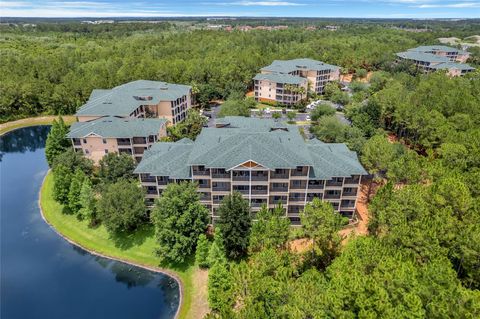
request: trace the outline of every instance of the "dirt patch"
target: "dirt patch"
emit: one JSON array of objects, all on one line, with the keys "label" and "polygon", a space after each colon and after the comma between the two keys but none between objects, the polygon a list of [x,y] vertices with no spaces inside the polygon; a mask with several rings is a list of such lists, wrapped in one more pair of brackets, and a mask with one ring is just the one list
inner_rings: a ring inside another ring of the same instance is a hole
[{"label": "dirt patch", "polygon": [[192,296],[191,306],[187,315],[186,318],[191,319],[203,318],[210,310],[208,304],[208,291],[207,287],[208,283],[208,269],[203,269],[197,268],[192,276],[192,285],[195,292]]}]

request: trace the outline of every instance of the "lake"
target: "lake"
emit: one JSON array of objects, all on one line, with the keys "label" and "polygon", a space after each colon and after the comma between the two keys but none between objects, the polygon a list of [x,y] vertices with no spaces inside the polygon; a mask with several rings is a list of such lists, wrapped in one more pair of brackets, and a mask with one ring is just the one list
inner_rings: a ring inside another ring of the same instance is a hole
[{"label": "lake", "polygon": [[60,319],[91,318],[162,319],[173,318],[179,305],[179,284],[169,276],[93,255],[67,242],[56,234],[42,219],[38,205],[38,197],[42,181],[48,170],[44,152],[45,142],[50,126],[36,126],[16,130],[0,137],[0,261],[0,283],[1,319],[41,318]]}]

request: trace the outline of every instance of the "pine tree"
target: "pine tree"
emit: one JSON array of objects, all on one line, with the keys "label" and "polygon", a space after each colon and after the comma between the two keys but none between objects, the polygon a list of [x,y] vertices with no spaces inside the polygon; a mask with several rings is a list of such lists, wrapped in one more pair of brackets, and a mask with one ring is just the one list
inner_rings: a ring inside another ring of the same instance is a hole
[{"label": "pine tree", "polygon": [[65,137],[68,132],[68,128],[65,124],[62,117],[59,117],[58,121],[54,120],[50,131],[47,137],[45,148],[45,153],[49,166],[52,167],[55,158],[69,148],[71,145],[70,141]]},{"label": "pine tree", "polygon": [[62,204],[68,204],[68,196],[71,182],[72,178],[72,173],[68,168],[63,165],[57,165],[53,171],[54,177],[54,183],[53,196],[55,200]]},{"label": "pine tree", "polygon": [[83,172],[79,169],[78,168],[72,178],[69,190],[68,197],[68,206],[71,212],[77,214],[81,208],[80,195],[80,194],[85,176]]},{"label": "pine tree", "polygon": [[248,247],[251,223],[250,212],[248,203],[239,192],[234,192],[230,195],[226,195],[218,210],[220,217],[218,223],[222,231],[223,239],[223,244],[225,248],[226,257],[233,259],[237,259],[246,255]]},{"label": "pine tree", "polygon": [[197,242],[195,259],[197,264],[202,268],[208,268],[209,266],[208,260],[209,248],[209,243],[205,234],[201,234],[198,239]]},{"label": "pine tree", "polygon": [[210,267],[212,267],[215,263],[219,262],[221,263],[225,263],[226,261],[225,253],[223,243],[223,238],[221,232],[220,227],[217,226],[215,229],[214,241],[210,247],[209,251],[208,252],[207,262]]},{"label": "pine tree", "polygon": [[85,178],[82,184],[82,188],[81,189],[79,199],[81,207],[79,211],[80,216],[87,219],[92,223],[94,223],[96,219],[95,203],[96,203],[92,186],[91,182],[89,178]]}]

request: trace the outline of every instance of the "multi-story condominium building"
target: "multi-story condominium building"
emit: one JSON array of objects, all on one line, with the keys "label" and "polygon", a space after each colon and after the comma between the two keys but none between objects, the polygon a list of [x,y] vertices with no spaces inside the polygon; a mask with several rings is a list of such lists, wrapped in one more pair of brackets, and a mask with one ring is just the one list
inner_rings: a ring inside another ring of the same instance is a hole
[{"label": "multi-story condominium building", "polygon": [[112,117],[108,116],[85,122],[77,122],[73,124],[67,137],[71,139],[74,149],[83,153],[85,157],[91,159],[96,163],[106,154],[114,152],[117,153],[125,153],[131,155],[139,163],[144,152],[154,143],[167,134],[166,130],[167,120],[161,119],[126,118]]},{"label": "multi-story condominium building", "polygon": [[425,73],[433,72],[439,70],[446,70],[449,76],[462,76],[476,69],[465,63],[458,63],[455,61],[464,62],[468,59],[468,52],[451,48],[444,46],[422,46],[417,48],[402,52],[396,54],[399,61],[405,60],[411,62],[420,70]]},{"label": "multi-story condominium building", "polygon": [[448,58],[450,62],[457,62],[464,63],[469,59],[470,53],[466,51],[442,45],[436,45],[432,46],[420,46],[416,48],[411,49],[407,50],[416,52],[427,53]]},{"label": "multi-story condominium building", "polygon": [[279,103],[288,105],[297,103],[307,97],[308,83],[307,79],[301,77],[278,73],[272,73],[270,74],[258,74],[254,77],[255,85],[255,96],[258,101],[265,101],[270,102],[275,101]]},{"label": "multi-story condominium building", "polygon": [[93,90],[87,103],[78,110],[76,115],[79,122],[90,121],[101,117],[110,116],[114,116],[126,118],[162,118],[168,120],[172,125],[182,121],[186,118],[187,111],[191,106],[191,87],[186,85],[173,84],[156,81],[138,80],[121,85],[111,89],[99,89]]},{"label": "multi-story condominium building", "polygon": [[[283,104],[293,104],[298,102],[284,99],[285,95],[285,88],[293,84],[298,87],[305,88],[299,91],[303,93],[295,96],[305,98],[308,89],[316,93],[322,94],[325,86],[328,82],[339,80],[340,74],[340,69],[339,67],[311,59],[303,58],[304,59],[282,60],[276,60],[270,65],[261,69],[261,73],[256,75],[254,79],[254,93],[257,101],[267,100],[276,101]],[[298,93],[299,89],[293,90]],[[293,76],[298,79],[293,80]],[[292,90],[287,90],[288,94]],[[271,90],[274,86],[275,90]],[[278,94],[276,90],[279,89]]]},{"label": "multi-story condominium building", "polygon": [[272,120],[237,117],[227,117],[217,122],[215,128],[204,128],[195,141],[185,139],[175,142],[161,142],[154,145],[147,151],[135,171],[146,191],[146,201],[149,206],[153,205],[154,199],[160,196],[169,183],[190,180],[197,182],[201,200],[210,210],[213,224],[218,217],[217,210],[223,198],[234,191],[240,192],[249,203],[252,211],[258,211],[262,205],[272,208],[279,204],[283,205],[286,215],[294,225],[299,223],[299,215],[307,203],[317,197],[331,203],[336,210],[351,218],[355,211],[361,177],[367,173],[358,161],[356,153],[349,150],[345,144],[328,144],[315,140],[304,141],[296,126],[279,123]]}]

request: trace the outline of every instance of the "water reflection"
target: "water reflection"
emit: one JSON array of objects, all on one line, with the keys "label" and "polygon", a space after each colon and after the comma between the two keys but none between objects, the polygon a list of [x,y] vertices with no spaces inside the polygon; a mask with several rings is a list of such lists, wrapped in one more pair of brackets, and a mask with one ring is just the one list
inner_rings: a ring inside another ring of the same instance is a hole
[{"label": "water reflection", "polygon": [[38,149],[44,148],[45,144],[46,137],[50,129],[49,124],[44,126],[37,126],[20,129],[11,132],[5,135],[0,138],[0,153],[2,156],[6,153],[16,153],[18,152],[23,153],[27,151],[32,152]]},{"label": "water reflection", "polygon": [[72,245],[60,237],[41,219],[37,204],[38,194],[42,180],[48,169],[43,149],[49,126],[18,129],[0,137],[0,150],[3,157],[0,163],[0,302],[0,318],[97,319],[109,318],[124,319],[136,318],[143,319],[170,319],[174,317],[179,301],[179,288],[175,280],[167,276],[122,263],[95,256],[80,248]]}]

